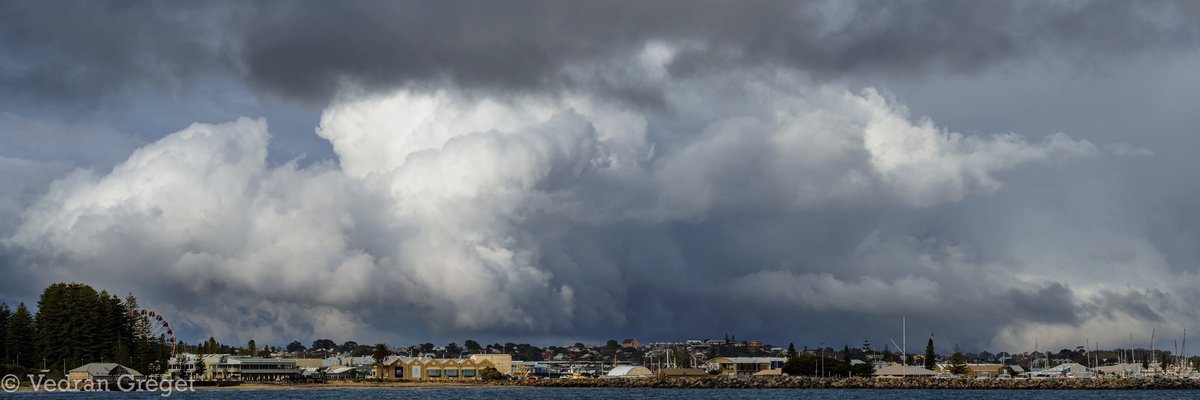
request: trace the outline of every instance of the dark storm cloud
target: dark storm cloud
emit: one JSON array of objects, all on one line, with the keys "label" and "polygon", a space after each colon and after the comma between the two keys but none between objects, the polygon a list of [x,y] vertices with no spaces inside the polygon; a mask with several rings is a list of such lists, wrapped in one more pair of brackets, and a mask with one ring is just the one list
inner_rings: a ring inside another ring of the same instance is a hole
[{"label": "dark storm cloud", "polygon": [[206,8],[201,2],[47,1],[13,1],[0,4],[0,88],[28,100],[48,100],[54,103],[97,105],[114,95],[126,94],[130,90],[160,90],[167,88],[188,86],[189,81],[210,73],[226,73],[235,60],[227,53],[230,44],[224,34],[236,34],[235,16],[242,7],[235,3],[223,4],[221,9]]},{"label": "dark storm cloud", "polygon": [[[168,121],[224,121],[222,115],[257,115],[256,103],[239,97],[281,98],[326,107],[313,137],[314,107],[258,120],[195,125],[166,137],[124,142],[113,129],[0,115],[1,148],[0,209],[0,271],[17,271],[43,283],[76,278],[113,291],[132,291],[181,319],[191,336],[285,341],[319,334],[354,340],[457,340],[462,338],[671,339],[728,333],[776,341],[899,339],[899,319],[966,347],[1008,350],[1141,323],[1181,324],[1195,315],[1181,304],[1196,300],[1196,227],[1192,112],[1139,101],[1146,98],[1177,104],[1190,98],[1189,81],[1162,74],[1157,64],[1184,65],[1196,54],[1198,6],[1188,2],[694,2],[228,2],[49,2],[0,2],[0,108],[106,107],[129,113],[130,125],[155,123],[155,136],[178,129]],[[954,79],[972,81],[982,97],[1007,84],[979,78],[1010,74],[1039,86],[1129,58],[1116,89],[1086,89],[1052,98],[1021,92],[994,102],[964,101]],[[950,75],[926,95],[974,113],[949,126],[908,114],[905,98],[867,88],[889,79],[916,84]],[[306,164],[271,159],[296,141],[291,130],[333,147],[329,159]],[[1057,114],[1079,107],[1065,130],[1015,105]],[[1024,79],[1042,63],[1062,65],[1071,73]],[[30,298],[35,290],[5,281],[0,296]],[[1164,97],[1142,77],[1152,75],[1181,93]],[[1087,107],[1111,101],[1102,113]],[[1118,124],[1118,133],[1095,133]]]},{"label": "dark storm cloud", "polygon": [[[590,78],[569,75],[564,69],[574,65],[603,64],[637,50],[648,40],[680,41],[699,45],[685,52],[669,67],[676,75],[725,68],[730,64],[783,65],[830,78],[870,70],[897,74],[972,73],[1033,54],[1049,54],[1081,60],[1146,49],[1195,46],[1197,7],[1188,3],[1107,1],[1080,3],[923,1],[873,2],[724,2],[718,1],[584,2],[485,2],[355,2],[332,10],[310,7],[284,7],[257,21],[248,36],[242,53],[252,81],[282,93],[306,97],[325,98],[346,84],[375,89],[427,81],[456,83],[466,87],[533,90],[604,84]],[[647,98],[647,88],[627,87],[611,91],[635,101]]]},{"label": "dark storm cloud", "polygon": [[360,1],[332,5],[306,2],[239,3],[235,2],[160,3],[20,1],[0,5],[0,86],[35,98],[89,104],[133,88],[144,90],[180,86],[211,73],[237,77],[278,94],[322,103],[344,88],[382,92],[401,85],[456,85],[478,89],[533,91],[598,86],[612,96],[636,102],[662,103],[654,87],[644,87],[629,79],[614,79],[569,72],[571,68],[618,62],[653,39],[691,44],[669,67],[678,76],[735,65],[785,65],[828,78],[872,70],[889,74],[972,73],[1036,54],[1088,62],[1098,57],[1157,48],[1195,48],[1197,7],[1191,2],[972,2],[950,1],[847,2],[700,1],[594,2],[521,1],[412,2]]}]

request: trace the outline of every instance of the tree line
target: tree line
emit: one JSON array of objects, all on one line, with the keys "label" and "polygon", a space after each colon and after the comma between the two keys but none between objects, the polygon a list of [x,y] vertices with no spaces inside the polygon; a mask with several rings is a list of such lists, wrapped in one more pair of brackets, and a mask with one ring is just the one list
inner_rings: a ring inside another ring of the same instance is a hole
[{"label": "tree line", "polygon": [[874,373],[873,366],[868,362],[856,364],[851,363],[851,350],[848,346],[844,347],[840,354],[833,352],[826,353],[823,349],[818,352],[805,351],[800,353],[796,351],[794,344],[789,344],[786,355],[786,360],[782,368],[782,372],[792,376],[844,377],[857,376],[870,376]]},{"label": "tree line", "polygon": [[170,347],[163,335],[154,337],[150,321],[140,315],[136,298],[131,293],[123,299],[106,291],[98,292],[87,284],[73,283],[56,283],[46,288],[39,298],[35,315],[25,303],[20,303],[15,310],[4,304],[0,304],[0,361],[7,365],[18,365],[25,368],[46,369],[62,373],[84,364],[94,362],[113,362],[128,366],[144,373],[162,373],[166,367]]}]

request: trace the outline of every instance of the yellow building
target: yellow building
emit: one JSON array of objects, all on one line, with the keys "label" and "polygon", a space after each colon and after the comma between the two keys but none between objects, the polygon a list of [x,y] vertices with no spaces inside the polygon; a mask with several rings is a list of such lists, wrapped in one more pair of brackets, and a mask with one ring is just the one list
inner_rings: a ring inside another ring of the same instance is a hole
[{"label": "yellow building", "polygon": [[323,359],[317,358],[298,358],[294,359],[296,367],[303,368],[319,368],[323,367]]},{"label": "yellow building", "polygon": [[[374,377],[380,379],[398,380],[402,379],[411,380],[468,380],[479,379],[479,372],[486,368],[501,369],[489,359],[447,359],[419,358],[394,356],[386,359],[383,364],[374,366]],[[508,368],[511,369],[511,362]]]},{"label": "yellow building", "polygon": [[1004,364],[967,364],[967,375],[973,378],[977,378],[981,376],[994,377],[1001,375],[1004,371]]},{"label": "yellow building", "polygon": [[470,359],[475,361],[477,363],[484,361],[490,361],[499,372],[505,375],[512,375],[512,365],[513,363],[512,356],[508,354],[475,354],[470,356]]}]

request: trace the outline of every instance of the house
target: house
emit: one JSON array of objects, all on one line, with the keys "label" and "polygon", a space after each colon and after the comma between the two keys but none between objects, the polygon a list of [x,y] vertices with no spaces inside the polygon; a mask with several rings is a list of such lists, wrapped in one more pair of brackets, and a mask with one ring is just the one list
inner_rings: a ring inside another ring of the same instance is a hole
[{"label": "house", "polygon": [[631,339],[626,339],[621,343],[621,347],[624,348],[630,348],[635,349],[640,347],[640,346],[639,342],[635,339],[629,338]]},{"label": "house", "polygon": [[90,363],[68,371],[68,380],[75,386],[81,386],[86,382],[106,382],[109,384],[115,384],[119,381],[124,382],[131,382],[144,379],[144,377],[140,372],[124,366],[114,363]]},{"label": "house", "polygon": [[718,357],[709,360],[707,363],[709,370],[718,370],[720,375],[734,376],[743,375],[752,375],[760,371],[766,370],[781,369],[787,358],[779,357]]}]

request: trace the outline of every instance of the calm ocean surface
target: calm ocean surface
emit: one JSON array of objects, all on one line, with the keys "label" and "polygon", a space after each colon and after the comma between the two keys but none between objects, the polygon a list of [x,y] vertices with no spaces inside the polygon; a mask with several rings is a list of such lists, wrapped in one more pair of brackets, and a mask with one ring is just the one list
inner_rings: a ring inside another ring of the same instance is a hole
[{"label": "calm ocean surface", "polygon": [[[817,390],[795,389],[762,390],[752,389],[622,389],[600,388],[398,388],[394,389],[325,389],[303,390],[239,390],[199,391],[188,393],[176,393],[169,398],[194,399],[438,399],[650,399],[894,399],[1144,399],[1200,399],[1200,391],[991,391],[925,390]],[[0,393],[0,398],[31,399],[87,398],[118,399],[162,399],[159,393],[107,393]]]}]

